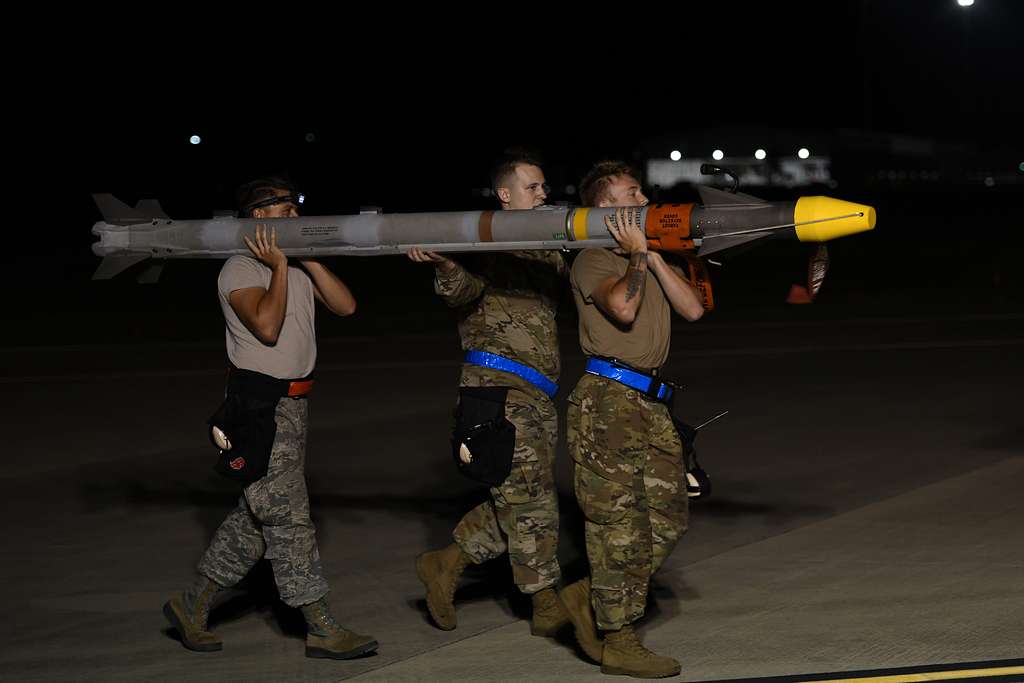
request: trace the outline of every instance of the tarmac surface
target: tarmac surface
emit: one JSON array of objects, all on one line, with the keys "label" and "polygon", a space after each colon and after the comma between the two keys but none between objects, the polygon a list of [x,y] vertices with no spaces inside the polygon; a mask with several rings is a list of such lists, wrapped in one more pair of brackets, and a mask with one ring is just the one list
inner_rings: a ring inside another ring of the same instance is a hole
[{"label": "tarmac surface", "polygon": [[[302,617],[278,601],[269,569],[263,562],[213,610],[212,626],[226,643],[220,654],[184,651],[161,614],[161,604],[185,587],[207,542],[236,499],[237,487],[210,471],[215,458],[203,430],[223,388],[223,342],[29,346],[0,349],[6,438],[0,596],[8,617],[0,621],[0,679],[14,681],[595,681],[602,675],[573,645],[571,633],[547,640],[529,635],[529,601],[515,591],[505,559],[469,569],[457,594],[459,628],[446,633],[431,626],[412,562],[417,553],[446,544],[456,522],[485,492],[453,470],[446,444],[460,356],[454,330],[390,336],[332,336],[322,339],[307,462],[313,514],[338,620],[381,641],[377,655],[343,662],[304,658]],[[711,681],[878,670],[985,662],[978,670],[1009,670],[1007,681],[1024,679],[1024,424],[1020,418],[1024,355],[1024,313],[960,314],[917,317],[731,318],[677,325],[667,373],[686,384],[676,412],[693,424],[727,408],[731,414],[700,434],[696,446],[715,486],[712,498],[692,504],[691,529],[655,580],[642,634],[646,645],[683,662],[682,681]],[[558,466],[562,521],[560,557],[566,582],[586,573],[581,517],[571,492],[571,471],[562,440]],[[564,360],[560,409],[584,362],[570,328],[562,340]]]}]

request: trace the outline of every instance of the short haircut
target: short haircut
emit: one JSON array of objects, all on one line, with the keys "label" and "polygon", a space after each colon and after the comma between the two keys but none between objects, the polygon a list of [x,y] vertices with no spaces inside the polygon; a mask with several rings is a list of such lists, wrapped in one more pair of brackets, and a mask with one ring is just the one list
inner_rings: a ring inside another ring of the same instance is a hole
[{"label": "short haircut", "polygon": [[596,163],[584,176],[579,183],[578,192],[583,206],[596,206],[599,200],[604,199],[612,178],[616,176],[629,176],[639,181],[640,177],[636,169],[626,162],[615,160],[603,160]]},{"label": "short haircut", "polygon": [[274,197],[279,191],[283,190],[290,194],[295,194],[297,190],[293,183],[282,176],[268,176],[255,179],[240,186],[236,192],[236,199],[240,217],[249,217],[255,204]]},{"label": "short haircut", "polygon": [[505,150],[494,162],[491,169],[491,186],[493,190],[504,186],[508,177],[514,175],[518,165],[527,165],[542,166],[542,160],[539,154],[534,150],[523,147],[512,147]]}]

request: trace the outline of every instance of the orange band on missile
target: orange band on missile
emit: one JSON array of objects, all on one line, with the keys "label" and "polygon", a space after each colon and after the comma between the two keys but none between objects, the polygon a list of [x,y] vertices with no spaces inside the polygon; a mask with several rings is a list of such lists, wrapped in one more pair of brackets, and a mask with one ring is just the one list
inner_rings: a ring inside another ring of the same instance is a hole
[{"label": "orange band on missile", "polygon": [[645,228],[649,246],[656,249],[675,251],[694,250],[694,244],[690,229],[691,214],[694,204],[689,204],[649,205],[647,208]]},{"label": "orange band on missile", "polygon": [[479,223],[479,242],[493,242],[493,221],[494,211],[491,210],[481,212]]},{"label": "orange band on missile", "polygon": [[589,212],[589,208],[583,208],[581,207],[574,210],[572,222],[572,231],[574,240],[584,240],[588,239],[587,219]]}]

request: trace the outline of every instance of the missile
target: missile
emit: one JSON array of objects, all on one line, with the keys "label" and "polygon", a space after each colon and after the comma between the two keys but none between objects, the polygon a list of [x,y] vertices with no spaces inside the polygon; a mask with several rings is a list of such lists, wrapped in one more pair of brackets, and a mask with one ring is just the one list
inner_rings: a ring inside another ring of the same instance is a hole
[{"label": "missile", "polygon": [[[93,195],[104,219],[95,223],[91,232],[100,238],[91,248],[102,260],[92,279],[108,279],[146,259],[215,258],[250,253],[243,240],[261,223],[275,227],[278,247],[289,257],[310,258],[344,255],[375,255],[400,254],[413,247],[440,252],[605,248],[617,246],[603,222],[616,208],[544,206],[529,210],[498,210],[455,212],[372,214],[263,219],[223,217],[184,221],[170,219],[155,200],[145,200],[131,208],[108,193]],[[740,192],[728,192],[701,186],[701,203],[654,204],[626,209],[638,212],[651,248],[700,257],[769,237],[790,237],[806,242],[823,242],[874,228],[875,208],[822,196],[803,197],[791,202],[768,202]],[[154,281],[159,274],[159,264],[140,275],[140,281]]]}]

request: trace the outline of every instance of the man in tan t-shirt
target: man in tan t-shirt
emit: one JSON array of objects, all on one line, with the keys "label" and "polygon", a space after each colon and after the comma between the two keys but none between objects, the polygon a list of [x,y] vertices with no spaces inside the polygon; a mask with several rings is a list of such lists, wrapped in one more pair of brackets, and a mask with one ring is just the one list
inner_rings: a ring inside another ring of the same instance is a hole
[{"label": "man in tan t-shirt", "polygon": [[647,241],[640,222],[639,208],[647,204],[634,170],[619,162],[600,162],[579,184],[584,206],[621,207],[605,225],[620,247],[614,250],[588,249],[577,257],[571,271],[571,282],[579,317],[579,342],[589,358],[586,372],[570,395],[567,422],[569,450],[575,462],[575,494],[584,513],[590,579],[566,588],[561,595],[582,640],[591,640],[594,626],[605,634],[601,660],[603,673],[650,677],[672,676],[681,670],[673,658],[656,655],[642,646],[631,625],[643,616],[649,579],[667,557],[687,527],[688,514],[682,445],[665,404],[672,391],[657,378],[669,352],[671,310],[693,322],[703,315],[703,303],[678,268],[669,265],[658,252],[648,252]]},{"label": "man in tan t-shirt", "polygon": [[[316,359],[314,298],[336,315],[347,316],[355,312],[356,302],[348,287],[327,268],[314,260],[301,260],[302,269],[290,265],[287,256],[277,247],[273,219],[298,216],[294,187],[281,178],[269,178],[250,182],[238,190],[241,217],[268,219],[267,224],[258,224],[253,238],[243,237],[253,256],[233,256],[224,264],[218,279],[218,294],[225,320],[227,354],[232,367],[228,383],[228,400],[251,407],[255,399],[264,400],[272,410],[272,422],[261,427],[274,436],[265,440],[270,457],[248,477],[237,506],[221,524],[198,565],[198,576],[190,588],[164,605],[164,614],[179,633],[184,647],[196,651],[222,650],[221,640],[208,630],[207,619],[215,593],[240,581],[262,556],[270,561],[281,599],[288,605],[300,609],[307,623],[306,656],[347,659],[377,650],[377,640],[342,628],[332,616],[327,597],[329,588],[322,568],[310,512],[304,470],[308,412],[307,394]],[[241,469],[258,449],[240,449],[246,452],[231,463]],[[231,458],[236,451],[221,431],[224,452]]]}]

